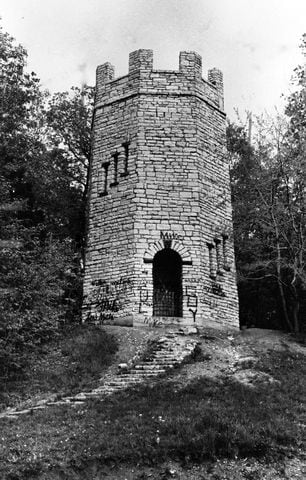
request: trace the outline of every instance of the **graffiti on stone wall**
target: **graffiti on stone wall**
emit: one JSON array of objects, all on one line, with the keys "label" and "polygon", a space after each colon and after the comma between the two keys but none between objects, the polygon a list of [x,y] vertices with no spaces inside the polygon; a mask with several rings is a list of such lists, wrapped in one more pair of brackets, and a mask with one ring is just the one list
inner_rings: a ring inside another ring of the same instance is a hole
[{"label": "graffiti on stone wall", "polygon": [[144,317],[143,323],[151,327],[155,327],[159,326],[163,324],[162,320],[159,319],[155,317]]},{"label": "graffiti on stone wall", "polygon": [[209,306],[211,308],[217,308],[219,305],[219,303],[217,299],[211,299],[204,296],[202,299],[202,302]]},{"label": "graffiti on stone wall", "polygon": [[186,286],[186,290],[187,306],[193,317],[193,322],[197,321],[196,320],[198,302],[198,298],[196,286]]},{"label": "graffiti on stone wall", "polygon": [[124,294],[128,292],[131,288],[132,286],[132,282],[130,278],[120,277],[120,279],[109,282],[103,279],[99,279],[92,282],[92,285],[99,288],[99,290],[94,291],[93,289],[92,293],[93,295],[100,294]]},{"label": "graffiti on stone wall", "polygon": [[193,296],[188,296],[187,299],[187,305],[188,307],[197,308],[198,302],[198,297],[195,295],[191,295]]},{"label": "graffiti on stone wall", "polygon": [[87,316],[86,321],[95,321],[100,323],[111,322],[114,318],[114,314],[122,310],[127,296],[131,291],[132,287],[132,282],[130,278],[121,277],[120,279],[109,282],[103,279],[99,279],[92,282],[93,288],[86,300],[87,303],[94,312],[90,311]]},{"label": "graffiti on stone wall", "polygon": [[215,282],[211,282],[213,283],[209,286],[204,286],[204,290],[208,293],[210,293],[220,297],[225,297],[226,295],[222,287],[219,283]]},{"label": "graffiti on stone wall", "polygon": [[145,303],[147,303],[149,298],[149,292],[146,284],[139,286],[140,302]]},{"label": "graffiti on stone wall", "polygon": [[182,240],[182,237],[176,233],[174,232],[167,232],[161,231],[160,234],[160,239],[163,241],[165,249],[166,248],[171,248],[172,244],[172,241],[177,240]]},{"label": "graffiti on stone wall", "polygon": [[105,312],[89,311],[86,316],[85,318],[85,322],[92,323],[97,323],[101,324],[108,323],[112,323],[114,319],[114,315],[111,313]]},{"label": "graffiti on stone wall", "polygon": [[185,278],[184,280],[186,284],[197,283],[199,283],[199,279],[197,278],[187,277],[189,278]]},{"label": "graffiti on stone wall", "polygon": [[221,298],[224,298],[226,295],[222,287],[223,286],[216,282],[212,282],[212,284],[208,286],[204,286],[204,291],[210,294],[214,294],[213,295],[218,298],[209,298],[208,299],[206,295],[203,296],[202,301],[204,303],[213,309],[218,308],[220,305]]},{"label": "graffiti on stone wall", "polygon": [[98,301],[96,305],[101,312],[104,311],[118,312],[121,308],[121,304],[119,300],[117,299],[110,300],[107,298],[102,298],[102,299]]},{"label": "graffiti on stone wall", "polygon": [[148,309],[153,306],[152,302],[149,297],[149,291],[147,287],[147,284],[144,284],[139,286],[139,313],[145,314],[148,313]]},{"label": "graffiti on stone wall", "polygon": [[182,241],[183,239],[184,238],[180,235],[174,232],[167,232],[161,231],[160,234],[160,239],[163,240],[177,240]]},{"label": "graffiti on stone wall", "polygon": [[197,309],[195,309],[189,308],[189,310],[192,314],[193,318],[193,322],[196,322],[196,319]]}]

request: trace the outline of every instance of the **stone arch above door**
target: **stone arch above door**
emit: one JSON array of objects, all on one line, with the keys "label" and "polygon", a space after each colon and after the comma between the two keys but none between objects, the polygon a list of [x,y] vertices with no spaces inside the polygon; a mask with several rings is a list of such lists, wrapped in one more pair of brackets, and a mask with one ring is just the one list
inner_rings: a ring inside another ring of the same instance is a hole
[{"label": "stone arch above door", "polygon": [[173,250],[181,256],[183,265],[192,265],[192,260],[188,249],[184,246],[180,240],[168,238],[164,238],[150,244],[145,252],[144,257],[144,263],[153,263],[154,256],[160,251],[168,248]]}]

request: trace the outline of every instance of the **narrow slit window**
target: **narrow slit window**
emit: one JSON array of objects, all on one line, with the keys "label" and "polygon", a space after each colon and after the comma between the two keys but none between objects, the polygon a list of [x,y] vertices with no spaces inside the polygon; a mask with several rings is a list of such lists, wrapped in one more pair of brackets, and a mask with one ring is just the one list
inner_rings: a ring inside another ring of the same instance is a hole
[{"label": "narrow slit window", "polygon": [[124,149],[124,170],[122,174],[121,172],[121,177],[127,176],[129,174],[128,170],[129,152],[129,148],[130,142],[124,142],[122,145],[122,146]]},{"label": "narrow slit window", "polygon": [[103,189],[103,190],[100,194],[100,196],[104,196],[108,194],[107,188],[108,184],[108,171],[110,163],[108,162],[106,162],[102,164],[102,167],[104,171]]},{"label": "narrow slit window", "polygon": [[114,186],[118,185],[118,164],[119,154],[120,153],[116,152],[112,155],[113,159],[113,165],[114,167],[113,174],[114,172],[113,181],[110,185],[110,187],[114,187]]},{"label": "narrow slit window", "polygon": [[229,263],[228,260],[228,237],[227,235],[223,235],[223,243],[222,241],[223,247],[223,266],[224,270],[229,271],[230,269]]},{"label": "narrow slit window", "polygon": [[221,248],[222,248],[220,239],[214,239],[216,251],[216,263],[217,273],[220,274],[222,273],[221,268],[222,270],[222,255]]},{"label": "narrow slit window", "polygon": [[209,256],[209,270],[210,278],[215,279],[216,277],[216,269],[214,255],[214,245],[211,243],[207,243],[208,252]]}]

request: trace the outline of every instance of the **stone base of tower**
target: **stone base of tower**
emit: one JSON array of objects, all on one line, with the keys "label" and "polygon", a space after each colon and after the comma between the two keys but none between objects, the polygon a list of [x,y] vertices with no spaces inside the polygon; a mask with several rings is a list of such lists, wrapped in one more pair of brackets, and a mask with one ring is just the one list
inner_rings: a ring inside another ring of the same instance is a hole
[{"label": "stone base of tower", "polygon": [[184,327],[184,326],[201,328],[206,327],[235,329],[239,328],[239,324],[236,318],[229,318],[225,317],[221,318],[214,318],[214,316],[197,316],[196,321],[190,317],[186,318],[182,317],[158,316],[150,316],[142,314],[111,315],[105,316],[99,315],[83,310],[83,321],[86,323],[92,323],[96,325],[110,325],[130,327],[154,327],[158,328],[169,327]]},{"label": "stone base of tower", "polygon": [[156,327],[179,326],[188,326],[192,324],[189,319],[185,319],[181,317],[167,317],[155,316],[157,317],[151,316],[135,315],[133,321],[133,326],[143,326]]}]

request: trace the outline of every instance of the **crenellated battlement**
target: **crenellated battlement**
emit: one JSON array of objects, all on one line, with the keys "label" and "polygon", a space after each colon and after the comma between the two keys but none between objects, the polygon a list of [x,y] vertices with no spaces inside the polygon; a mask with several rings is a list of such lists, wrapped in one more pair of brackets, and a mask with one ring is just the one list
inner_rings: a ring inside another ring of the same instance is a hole
[{"label": "crenellated battlement", "polygon": [[179,69],[180,73],[181,73],[192,78],[202,79],[202,59],[200,55],[195,52],[182,51],[184,52],[180,52],[179,59]]},{"label": "crenellated battlement", "polygon": [[138,74],[142,76],[148,75],[152,72],[153,68],[153,51],[148,49],[139,49],[129,54],[129,75]]},{"label": "crenellated battlement", "polygon": [[96,108],[111,103],[124,99],[136,94],[181,95],[194,95],[209,103],[223,112],[223,76],[221,71],[215,68],[208,71],[208,76],[207,80],[202,78],[202,58],[197,52],[187,51],[180,52],[179,59],[179,70],[153,70],[153,51],[148,49],[139,49],[129,54],[129,71],[127,75],[115,79],[115,67],[108,62],[97,67],[97,83]]}]

